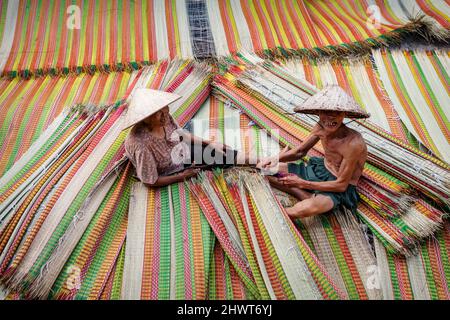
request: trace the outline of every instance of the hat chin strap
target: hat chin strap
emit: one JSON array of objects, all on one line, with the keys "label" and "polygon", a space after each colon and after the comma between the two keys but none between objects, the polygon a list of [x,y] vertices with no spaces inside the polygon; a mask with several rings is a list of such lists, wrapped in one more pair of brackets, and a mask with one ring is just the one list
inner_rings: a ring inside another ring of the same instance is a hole
[{"label": "hat chin strap", "polygon": [[[322,124],[318,121],[310,116],[309,114],[305,113],[303,114],[318,124],[323,128]],[[295,115],[298,113],[296,112],[289,112],[285,111],[287,112],[283,112],[283,114],[290,115]],[[354,119],[352,120],[351,120],[345,123],[343,122],[342,124],[346,125],[350,124],[350,123],[355,121],[359,119]],[[365,120],[364,118],[363,120]]]},{"label": "hat chin strap", "polygon": [[358,119],[354,119],[349,121],[346,123],[342,123],[346,125],[357,120]]}]

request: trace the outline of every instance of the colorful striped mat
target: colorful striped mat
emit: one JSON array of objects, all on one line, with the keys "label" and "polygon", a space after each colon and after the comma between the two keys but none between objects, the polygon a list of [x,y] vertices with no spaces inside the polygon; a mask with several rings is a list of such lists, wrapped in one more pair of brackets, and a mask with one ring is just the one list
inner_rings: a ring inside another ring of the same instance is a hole
[{"label": "colorful striped mat", "polygon": [[450,112],[448,107],[449,91],[449,77],[448,73],[450,61],[447,51],[443,50],[426,51],[422,50],[406,51],[377,50],[372,53],[379,73],[385,87],[401,119],[407,128],[429,149],[440,158],[446,162],[450,162]]},{"label": "colorful striped mat", "polygon": [[[119,259],[121,250],[125,240],[127,227],[128,209],[130,194],[131,181],[130,177],[131,165],[128,165],[124,172],[118,178],[112,177],[115,181],[106,194],[100,192],[99,198],[101,202],[92,218],[88,216],[89,208],[85,208],[85,218],[87,226],[74,226],[84,230],[81,238],[73,244],[74,248],[71,253],[69,258],[61,256],[61,246],[57,248],[55,252],[57,256],[53,262],[57,259],[63,261],[64,267],[59,274],[51,278],[47,276],[45,280],[52,287],[49,299],[100,299],[108,284],[108,278],[114,270],[115,262]],[[43,289],[46,285],[38,280],[38,289]],[[69,236],[67,230],[65,235]],[[91,199],[91,203],[96,202]],[[84,224],[80,220],[79,224]]]},{"label": "colorful striped mat", "polygon": [[213,254],[214,254],[211,264],[208,289],[208,300],[249,300],[254,298],[246,288],[243,282],[239,277],[235,269],[218,241],[216,241]]},{"label": "colorful striped mat", "polygon": [[419,14],[426,14],[433,22],[437,28],[441,27],[447,29],[450,27],[449,18],[450,17],[449,6],[446,1],[426,0],[414,0],[406,2],[389,0],[385,0],[381,1],[377,0],[373,0],[369,1],[365,1],[370,5],[377,5],[380,11],[382,17],[381,21],[389,23],[403,23],[407,21],[412,17],[416,16]]},{"label": "colorful striped mat", "polygon": [[168,187],[160,188],[149,188],[138,182],[133,184],[130,204],[122,290],[122,299],[190,299],[202,300],[207,298],[210,273],[215,238],[199,206],[187,187],[184,183],[174,184]]},{"label": "colorful striped mat", "polygon": [[267,57],[279,56],[284,57],[292,55],[313,58],[329,55],[334,56],[366,52],[367,48],[380,46],[399,39],[402,33],[412,31],[416,28],[415,23],[408,24],[412,17],[416,17],[421,14],[431,15],[434,19],[437,34],[442,33],[442,29],[448,28],[448,16],[444,10],[449,8],[444,4],[435,4],[430,1],[417,1],[422,9],[414,9],[414,1],[408,4],[408,10],[415,11],[406,19],[401,7],[393,1],[351,1],[341,0],[327,1],[299,0],[265,1],[214,0],[209,8],[210,20],[221,22],[212,27],[213,34],[218,54],[236,53],[241,49],[251,52],[255,52]]},{"label": "colorful striped mat", "polygon": [[297,227],[311,248],[341,291],[344,292],[347,299],[382,299],[382,293],[380,289],[374,286],[370,278],[376,265],[375,256],[369,243],[366,234],[354,215],[344,210],[338,210],[340,211],[315,217],[300,219],[296,221]]},{"label": "colorful striped mat", "polygon": [[0,80],[0,176],[12,166],[60,113],[65,109],[79,104],[87,106],[93,105],[100,107],[113,104],[124,95],[130,79],[130,72],[113,72],[108,74],[98,73],[91,75],[70,76],[65,78],[52,77],[48,76],[32,80],[14,79],[10,81],[4,79]]},{"label": "colorful striped mat", "polygon": [[448,5],[434,1],[417,0],[413,2],[419,8],[400,6],[393,1],[365,1],[357,2],[346,0],[320,1],[304,0],[261,1],[257,0],[204,0],[196,1],[186,0],[136,1],[130,2],[104,0],[92,2],[61,0],[12,0],[0,2],[0,70],[3,76],[28,78],[32,76],[56,75],[133,70],[158,61],[177,58],[185,59],[224,56],[243,50],[255,52],[267,57],[305,56],[313,58],[354,54],[368,54],[371,48],[397,43],[406,35],[433,37],[448,37]]},{"label": "colorful striped mat", "polygon": [[442,230],[436,233],[434,237],[429,239],[420,246],[414,255],[407,257],[386,253],[382,244],[375,240],[375,249],[377,258],[378,272],[377,283],[379,288],[381,288],[385,299],[390,300],[410,300],[414,299],[421,300],[449,300],[450,271],[449,265],[450,226],[448,220]]}]

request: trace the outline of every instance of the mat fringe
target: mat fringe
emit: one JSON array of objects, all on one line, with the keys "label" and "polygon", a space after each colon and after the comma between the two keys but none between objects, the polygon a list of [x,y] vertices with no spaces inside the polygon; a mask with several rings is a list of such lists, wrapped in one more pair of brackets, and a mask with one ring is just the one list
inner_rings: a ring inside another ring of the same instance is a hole
[{"label": "mat fringe", "polygon": [[[275,60],[285,60],[293,58],[304,58],[314,61],[340,61],[350,58],[358,58],[370,55],[371,50],[376,48],[396,46],[401,45],[404,41],[409,39],[413,36],[428,43],[436,41],[442,43],[450,43],[450,30],[437,28],[433,22],[425,15],[419,15],[410,19],[410,21],[403,26],[375,38],[368,38],[362,41],[358,41],[350,43],[344,43],[337,45],[329,45],[322,47],[295,49],[278,47],[270,49],[265,49],[255,53],[264,59]],[[82,74],[87,74],[92,75],[96,73],[127,72],[131,73],[144,67],[153,65],[159,61],[131,61],[109,64],[91,65],[45,68],[46,69],[5,70],[0,74],[0,78],[6,78],[10,79],[19,78],[27,79],[45,77],[45,76],[60,77],[74,76]],[[221,58],[227,57],[216,57],[200,58],[192,57],[193,61],[202,64],[217,65]]]}]

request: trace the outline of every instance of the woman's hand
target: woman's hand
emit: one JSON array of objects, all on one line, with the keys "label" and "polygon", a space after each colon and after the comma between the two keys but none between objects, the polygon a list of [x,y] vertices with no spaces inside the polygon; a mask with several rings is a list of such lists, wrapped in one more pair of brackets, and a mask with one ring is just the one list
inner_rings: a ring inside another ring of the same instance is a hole
[{"label": "woman's hand", "polygon": [[278,157],[269,157],[261,159],[257,164],[256,167],[260,169],[269,169],[277,165],[278,163]]},{"label": "woman's hand", "polygon": [[232,149],[231,147],[222,143],[218,142],[208,142],[208,145],[213,148],[220,151],[224,152],[228,149]]},{"label": "woman's hand", "polygon": [[262,169],[270,169],[279,164],[280,158],[287,154],[290,150],[288,146],[286,146],[278,155],[264,158],[260,160],[256,166],[257,168]]},{"label": "woman's hand", "polygon": [[200,171],[200,169],[198,168],[188,168],[180,173],[180,176],[183,180],[188,179],[197,175]]},{"label": "woman's hand", "polygon": [[280,178],[279,177],[279,182],[283,185],[289,187],[296,187],[302,189],[307,189],[306,185],[307,181],[301,178],[294,174],[290,174],[284,177]]}]

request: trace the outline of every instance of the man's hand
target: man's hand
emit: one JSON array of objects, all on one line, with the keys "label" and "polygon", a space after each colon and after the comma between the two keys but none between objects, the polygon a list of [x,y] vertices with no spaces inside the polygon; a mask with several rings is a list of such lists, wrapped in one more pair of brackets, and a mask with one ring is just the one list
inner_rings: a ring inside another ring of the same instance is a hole
[{"label": "man's hand", "polygon": [[288,146],[286,146],[278,155],[261,159],[256,166],[257,168],[262,169],[267,169],[265,170],[272,168],[278,164],[279,162],[280,157],[281,157],[287,153],[290,150]]},{"label": "man's hand", "polygon": [[279,158],[280,158],[288,153],[289,153],[290,149],[290,148],[287,144],[279,154]]},{"label": "man's hand", "polygon": [[294,174],[290,174],[284,177],[280,178],[279,177],[279,182],[283,185],[289,187],[296,187],[301,189],[305,189],[307,188],[306,185],[307,181],[303,179]]}]

